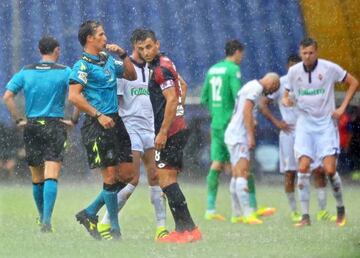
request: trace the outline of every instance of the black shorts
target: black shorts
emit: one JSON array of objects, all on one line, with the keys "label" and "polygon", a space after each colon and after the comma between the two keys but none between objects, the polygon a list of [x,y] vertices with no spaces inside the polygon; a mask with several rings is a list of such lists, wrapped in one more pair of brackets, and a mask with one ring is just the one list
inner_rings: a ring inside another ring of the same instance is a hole
[{"label": "black shorts", "polygon": [[156,164],[158,168],[170,168],[180,170],[182,169],[183,150],[186,144],[189,137],[190,133],[189,129],[184,129],[175,134],[168,138],[166,144],[165,148],[160,151],[155,151],[155,158]]},{"label": "black shorts", "polygon": [[65,143],[67,136],[66,128],[65,124],[60,121],[60,118],[28,118],[27,123],[24,129],[24,139],[26,155],[26,159],[29,166],[38,166],[42,165],[46,161],[54,161],[59,162],[63,161],[65,147]]},{"label": "black shorts", "polygon": [[96,118],[86,116],[84,123],[81,129],[82,140],[87,152],[88,160],[90,168],[103,168],[111,166],[115,166],[123,162],[132,162],[132,155],[130,138],[122,120],[117,113],[108,115],[114,120],[115,124],[114,128],[107,129],[103,128]]}]

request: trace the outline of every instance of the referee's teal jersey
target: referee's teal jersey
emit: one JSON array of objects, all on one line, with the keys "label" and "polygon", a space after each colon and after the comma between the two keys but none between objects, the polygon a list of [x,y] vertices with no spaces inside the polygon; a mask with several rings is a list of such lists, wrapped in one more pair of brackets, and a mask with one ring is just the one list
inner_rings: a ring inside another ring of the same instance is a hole
[{"label": "referee's teal jersey", "polygon": [[24,68],[14,75],[12,79],[7,83],[6,89],[16,94],[22,90],[24,90],[25,104],[25,113],[27,118],[46,117],[64,117],[64,113],[65,99],[67,94],[71,69],[66,66],[52,62],[39,61],[39,63],[27,65]]}]

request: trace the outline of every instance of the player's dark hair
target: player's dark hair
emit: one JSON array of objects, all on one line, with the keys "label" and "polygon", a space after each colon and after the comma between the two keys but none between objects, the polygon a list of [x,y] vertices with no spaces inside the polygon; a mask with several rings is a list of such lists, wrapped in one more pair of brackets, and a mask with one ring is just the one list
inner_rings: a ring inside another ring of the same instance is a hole
[{"label": "player's dark hair", "polygon": [[40,52],[42,55],[51,54],[53,53],[56,47],[59,47],[59,42],[53,37],[49,36],[45,36],[41,38],[38,44],[38,49],[39,47]]},{"label": "player's dark hair", "polygon": [[97,28],[103,25],[102,24],[102,23],[92,20],[88,20],[81,24],[78,33],[78,39],[81,45],[84,47],[86,43],[87,39],[88,36],[96,34],[95,33]]},{"label": "player's dark hair", "polygon": [[292,54],[288,56],[287,63],[289,64],[290,62],[297,63],[302,61],[300,57],[298,57],[300,56],[296,54]]},{"label": "player's dark hair", "polygon": [[312,38],[308,37],[309,38],[305,38],[300,42],[300,46],[303,47],[305,47],[314,46],[316,50],[318,46],[317,41]]},{"label": "player's dark hair", "polygon": [[150,29],[143,28],[139,28],[134,30],[131,36],[131,42],[133,45],[138,41],[144,41],[148,38],[152,39],[153,41],[157,41],[157,38],[154,31]]},{"label": "player's dark hair", "polygon": [[226,42],[225,47],[225,54],[226,56],[230,56],[234,55],[237,50],[242,51],[244,50],[244,45],[238,40],[234,39]]}]

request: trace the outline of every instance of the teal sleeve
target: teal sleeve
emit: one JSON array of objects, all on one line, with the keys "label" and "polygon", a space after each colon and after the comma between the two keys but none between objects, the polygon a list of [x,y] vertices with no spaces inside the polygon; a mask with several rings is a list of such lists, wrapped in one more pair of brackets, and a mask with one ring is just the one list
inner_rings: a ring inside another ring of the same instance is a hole
[{"label": "teal sleeve", "polygon": [[115,71],[117,79],[118,78],[123,78],[124,70],[123,61],[115,60],[114,58]]},{"label": "teal sleeve", "polygon": [[23,89],[24,85],[24,77],[23,70],[21,70],[12,77],[12,78],[8,83],[6,87],[6,89],[16,94]]},{"label": "teal sleeve", "polygon": [[85,62],[81,60],[77,62],[76,62],[72,69],[70,73],[70,79],[69,77],[70,82],[75,82],[74,84],[78,83],[85,87],[87,83],[88,73],[88,68]]}]

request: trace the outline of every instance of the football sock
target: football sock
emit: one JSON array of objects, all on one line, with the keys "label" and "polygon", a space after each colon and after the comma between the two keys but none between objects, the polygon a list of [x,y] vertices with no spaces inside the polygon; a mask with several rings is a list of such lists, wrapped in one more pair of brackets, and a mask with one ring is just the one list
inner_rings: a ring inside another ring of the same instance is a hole
[{"label": "football sock", "polygon": [[105,204],[103,195],[103,191],[102,190],[99,194],[91,204],[86,208],[85,209],[86,213],[91,216],[95,217],[98,212],[103,206]]},{"label": "football sock", "polygon": [[43,218],[43,206],[44,202],[43,195],[44,186],[44,182],[39,182],[41,183],[32,183],[33,197],[39,214],[40,220],[41,222]]},{"label": "football sock", "polygon": [[111,184],[105,184],[104,182],[103,191],[103,199],[105,203],[107,210],[110,219],[111,229],[116,231],[120,231],[120,228],[118,220],[118,207],[117,194],[119,190],[119,183]]},{"label": "football sock", "polygon": [[240,200],[240,205],[244,213],[245,218],[246,217],[250,215],[251,215],[252,210],[250,207],[249,195],[248,190],[248,180],[242,177],[238,177],[237,179],[236,177],[236,184],[235,182],[236,188],[236,192],[239,202]]},{"label": "football sock", "polygon": [[255,179],[253,175],[251,174],[250,173],[247,179],[248,183],[247,189],[248,187],[249,199],[250,203],[249,204],[253,211],[256,211],[257,209],[256,189],[255,184]]},{"label": "football sock", "polygon": [[163,195],[163,193],[160,187],[161,186],[150,186],[151,202],[153,204],[155,212],[156,223],[157,227],[165,227],[166,217],[166,212],[165,201]]},{"label": "football sock", "polygon": [[187,203],[183,194],[177,182],[172,184],[167,186],[162,189],[166,196],[168,200],[168,203],[174,219],[175,223],[175,230],[179,232],[182,232],[186,230],[188,231],[192,231],[195,227],[195,225],[188,209]]},{"label": "football sock", "polygon": [[309,209],[310,189],[310,174],[308,174],[298,173],[298,183],[299,199],[301,204],[302,212],[303,216],[305,214],[309,214]]},{"label": "football sock", "polygon": [[320,210],[325,210],[327,205],[327,196],[326,187],[321,187],[316,189],[317,191],[317,195],[318,205]]},{"label": "football sock", "polygon": [[234,177],[232,177],[230,182],[230,186],[229,188],[231,195],[232,214],[233,217],[237,217],[241,215],[241,210],[239,200],[236,193],[236,178]]},{"label": "football sock", "polygon": [[333,195],[336,201],[336,205],[337,207],[341,207],[345,205],[343,204],[342,189],[342,182],[340,177],[337,171],[332,177],[329,177],[331,186],[332,187]]},{"label": "football sock", "polygon": [[292,212],[295,212],[297,209],[296,204],[295,193],[293,192],[286,192],[286,193],[290,207]]},{"label": "football sock", "polygon": [[[125,204],[128,199],[134,191],[136,187],[137,186],[135,186],[131,184],[127,184],[119,183],[116,190],[117,191],[117,195],[118,211],[119,212]],[[101,222],[103,224],[110,224],[110,217],[108,211],[106,210]],[[124,187],[120,187],[124,185]]]},{"label": "football sock", "polygon": [[49,225],[51,224],[51,218],[56,199],[57,193],[57,189],[58,183],[56,179],[47,178],[49,179],[45,179],[44,183],[43,196],[44,203],[43,210],[43,215],[42,224]]},{"label": "football sock", "polygon": [[215,205],[218,187],[218,182],[219,174],[220,172],[213,169],[210,169],[208,174],[207,177],[208,194],[207,195],[207,210],[210,211],[215,211]]}]

